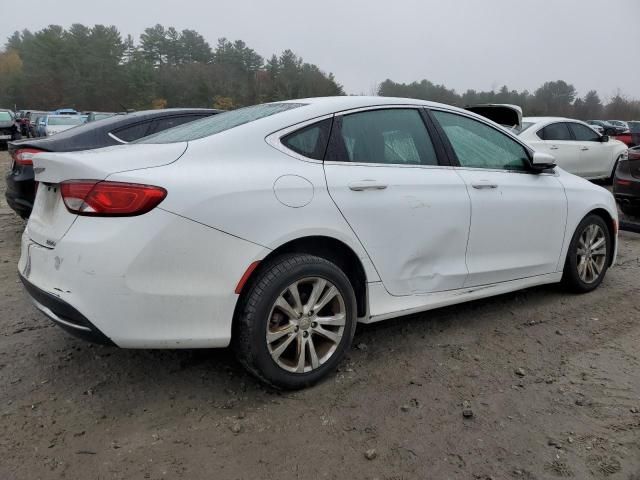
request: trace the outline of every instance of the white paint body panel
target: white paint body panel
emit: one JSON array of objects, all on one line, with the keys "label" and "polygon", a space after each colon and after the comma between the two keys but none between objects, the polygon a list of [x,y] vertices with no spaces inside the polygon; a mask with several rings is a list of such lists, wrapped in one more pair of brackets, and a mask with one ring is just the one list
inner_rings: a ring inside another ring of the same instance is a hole
[{"label": "white paint body panel", "polygon": [[[233,314],[239,296],[233,292],[248,266],[289,241],[311,236],[327,237],[344,243],[361,261],[368,284],[368,313],[361,321],[374,321],[560,280],[570,238],[581,218],[598,207],[617,220],[615,201],[609,192],[557,168],[556,176],[479,172],[452,167],[407,167],[338,165],[303,159],[269,143],[275,134],[337,112],[377,105],[436,106],[453,111],[458,109],[415,100],[383,98],[343,97],[303,100],[307,105],[186,144],[154,145],[126,145],[84,153],[38,155],[34,160],[37,181],[55,184],[68,179],[90,179],[140,183],[165,187],[169,194],[157,208],[143,216],[120,218],[75,217],[56,201],[55,192],[35,201],[52,201],[53,208],[36,207],[24,234],[19,270],[34,286],[57,296],[78,310],[119,346],[138,348],[222,347],[229,344]],[[381,177],[389,184],[387,190],[356,192],[348,189],[349,182]],[[471,191],[468,184],[478,180],[497,181],[501,187],[492,191]]]}]

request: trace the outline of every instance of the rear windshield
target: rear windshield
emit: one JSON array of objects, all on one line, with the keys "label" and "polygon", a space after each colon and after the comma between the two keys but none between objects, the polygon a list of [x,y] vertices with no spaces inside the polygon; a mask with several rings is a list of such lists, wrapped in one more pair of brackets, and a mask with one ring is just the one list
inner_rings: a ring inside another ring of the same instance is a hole
[{"label": "rear windshield", "polygon": [[12,119],[12,117],[9,112],[0,111],[0,121],[11,121]]},{"label": "rear windshield", "polygon": [[84,120],[79,115],[74,117],[49,117],[48,121],[48,125],[76,125],[84,123]]},{"label": "rear windshield", "polygon": [[138,141],[131,143],[171,143],[191,141],[213,135],[253,121],[306,105],[301,103],[271,103],[269,104],[262,104],[222,113],[175,127],[144,138]]}]

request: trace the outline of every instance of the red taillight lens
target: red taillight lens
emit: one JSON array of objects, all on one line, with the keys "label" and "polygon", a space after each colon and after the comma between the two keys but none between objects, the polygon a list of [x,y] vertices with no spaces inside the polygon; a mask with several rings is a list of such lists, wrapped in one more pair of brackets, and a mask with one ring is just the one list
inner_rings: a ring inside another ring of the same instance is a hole
[{"label": "red taillight lens", "polygon": [[88,216],[131,216],[140,215],[148,212],[154,208],[166,197],[167,193],[165,189],[155,186],[117,182],[86,180],[72,180],[61,183],[61,194],[66,207],[72,213]]},{"label": "red taillight lens", "polygon": [[12,156],[14,160],[17,165],[25,166],[29,166],[33,165],[33,156],[44,151],[42,150],[31,148],[25,148],[23,149],[17,149],[12,152]]}]

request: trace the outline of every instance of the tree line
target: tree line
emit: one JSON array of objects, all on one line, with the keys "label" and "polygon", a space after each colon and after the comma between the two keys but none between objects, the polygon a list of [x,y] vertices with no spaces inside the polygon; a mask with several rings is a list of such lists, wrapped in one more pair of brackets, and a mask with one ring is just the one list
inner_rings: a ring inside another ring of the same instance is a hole
[{"label": "tree line", "polygon": [[266,60],[241,40],[231,41],[221,37],[213,49],[198,32],[159,25],[145,29],[137,43],[130,34],[124,38],[114,26],[96,25],[92,27],[75,24],[67,29],[55,24],[36,32],[24,30],[9,37],[0,56],[0,105],[48,109],[70,106],[80,110],[119,111],[125,109],[137,109],[169,107],[212,107],[229,109],[269,101],[313,96],[340,95],[344,92],[331,73],[326,74],[317,66],[306,62],[289,49]]},{"label": "tree line", "polygon": [[[232,41],[221,37],[213,47],[197,31],[157,25],[146,29],[136,41],[131,35],[123,37],[115,26],[73,24],[68,30],[55,24],[36,32],[25,30],[10,35],[0,55],[0,107],[8,107],[50,109],[68,106],[81,110],[118,111],[125,109],[140,109],[170,107],[211,107],[229,109],[259,103],[286,99],[344,94],[343,89],[331,73],[326,74],[318,66],[305,62],[290,49],[266,59],[240,40]],[[407,84],[386,79],[377,89],[377,95],[417,98],[461,106],[483,103],[507,103],[521,106],[526,116],[557,115],[586,119],[640,119],[640,102],[626,97],[620,91],[605,103],[594,89],[580,98],[574,86],[562,80],[548,82],[532,92],[512,90],[505,86],[496,91],[468,90],[461,94],[452,89],[424,80]]]},{"label": "tree line", "polygon": [[383,96],[408,97],[440,102],[463,107],[463,106],[490,103],[506,103],[520,106],[526,116],[561,116],[585,120],[594,119],[640,120],[640,101],[628,98],[619,91],[605,104],[595,90],[588,91],[583,97],[579,97],[574,86],[562,80],[546,82],[533,92],[512,90],[505,86],[496,91],[484,91],[468,90],[460,95],[453,89],[424,80],[407,84],[394,82],[388,78],[378,86],[377,94]]}]

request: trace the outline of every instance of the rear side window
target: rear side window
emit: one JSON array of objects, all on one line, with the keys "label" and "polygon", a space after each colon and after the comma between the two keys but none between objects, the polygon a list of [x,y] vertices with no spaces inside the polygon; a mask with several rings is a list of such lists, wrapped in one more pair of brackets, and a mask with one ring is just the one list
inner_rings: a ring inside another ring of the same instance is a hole
[{"label": "rear side window", "polygon": [[566,123],[555,123],[545,127],[537,132],[537,136],[543,140],[560,141],[569,141],[574,140],[570,132]]},{"label": "rear side window", "polygon": [[600,135],[591,128],[581,124],[573,123],[568,123],[574,135],[576,141],[591,141],[596,142],[600,141]]},{"label": "rear side window", "polygon": [[312,159],[322,160],[324,157],[331,129],[332,119],[326,119],[298,130],[282,138],[282,144],[291,150],[299,154]]},{"label": "rear side window", "polygon": [[199,115],[187,115],[167,117],[154,120],[149,130],[148,135],[155,133],[161,132],[177,126],[207,117],[208,115],[197,114]]},{"label": "rear side window", "polygon": [[139,139],[147,135],[151,121],[146,121],[144,122],[136,123],[120,129],[116,130],[112,133],[119,139],[126,142],[131,142]]},{"label": "rear side window", "polygon": [[468,117],[456,114],[439,111],[433,111],[434,116],[444,131],[458,159],[460,166],[465,167],[523,171],[527,171],[528,161],[528,154],[525,148],[507,135],[490,126]]},{"label": "rear side window", "polygon": [[325,160],[362,163],[398,164],[419,165],[438,165],[437,157],[426,127],[418,110],[414,109],[382,109],[349,114],[337,119],[334,125],[332,136]]},{"label": "rear side window", "polygon": [[191,122],[169,130],[152,135],[140,141],[140,143],[170,143],[191,141],[213,135],[256,120],[306,105],[302,103],[271,103],[269,104],[262,104],[222,113],[197,121]]}]

